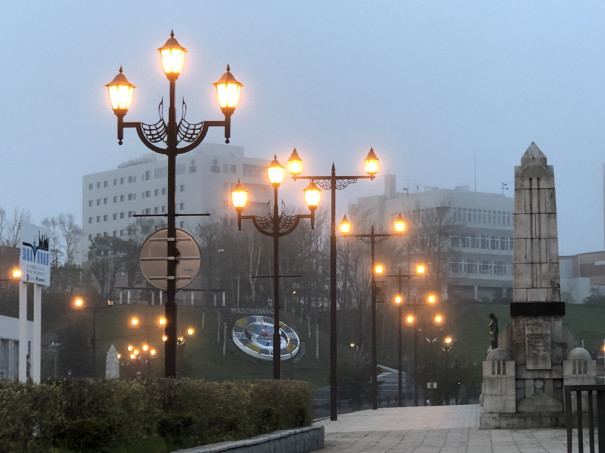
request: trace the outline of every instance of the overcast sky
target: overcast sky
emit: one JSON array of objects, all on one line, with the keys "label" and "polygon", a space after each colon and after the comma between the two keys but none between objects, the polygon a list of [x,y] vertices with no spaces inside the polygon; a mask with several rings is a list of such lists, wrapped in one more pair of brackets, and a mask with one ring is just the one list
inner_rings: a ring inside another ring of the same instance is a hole
[{"label": "overcast sky", "polygon": [[[305,173],[328,174],[333,161],[339,174],[362,174],[362,160],[373,145],[385,172],[397,174],[397,190],[438,186],[445,189],[467,184],[472,190],[501,193],[503,182],[512,188],[504,193],[512,197],[514,167],[533,140],[556,169],[560,254],[603,250],[603,174],[605,130],[605,2],[600,1],[484,1],[402,1],[307,0],[303,2],[234,0],[228,1],[129,1],[117,2],[41,1],[4,2],[0,23],[4,43],[0,48],[2,99],[2,153],[0,206],[11,213],[14,208],[30,210],[34,224],[60,213],[71,213],[81,223],[81,183],[84,174],[109,170],[146,152],[133,130],[126,130],[124,146],[116,144],[116,119],[108,103],[105,84],[112,80],[120,67],[138,90],[126,121],[156,122],[159,99],[169,94],[157,51],[173,29],[179,42],[188,49],[186,65],[177,85],[177,98],[186,97],[189,122],[223,119],[211,84],[221,76],[227,63],[245,87],[232,123],[232,143],[246,147],[246,155],[270,159],[275,153],[284,164],[295,146],[306,164]],[[353,197],[383,193],[382,178],[375,182],[361,182],[339,194],[339,210]],[[206,140],[221,143],[222,131],[212,131]]]}]

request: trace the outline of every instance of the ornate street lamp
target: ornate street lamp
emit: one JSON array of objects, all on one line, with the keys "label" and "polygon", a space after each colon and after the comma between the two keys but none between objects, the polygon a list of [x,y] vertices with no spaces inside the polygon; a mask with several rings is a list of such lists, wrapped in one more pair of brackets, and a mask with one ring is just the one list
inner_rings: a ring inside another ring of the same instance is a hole
[{"label": "ornate street lamp", "polygon": [[341,231],[345,236],[360,238],[363,242],[371,245],[371,301],[372,323],[371,333],[372,343],[371,353],[372,357],[372,409],[376,411],[377,407],[378,388],[377,379],[377,360],[376,337],[376,295],[377,291],[376,284],[375,251],[375,244],[394,236],[401,236],[405,230],[405,223],[399,214],[393,225],[395,233],[375,233],[373,224],[369,234],[351,234],[351,226],[345,214],[340,226]]},{"label": "ornate street lamp", "polygon": [[433,314],[430,322],[419,322],[417,310],[418,307],[434,306],[438,301],[437,296],[430,292],[426,297],[425,302],[417,303],[419,302],[405,304],[413,309],[413,313],[406,314],[405,323],[414,328],[414,378],[415,382],[414,387],[414,405],[418,407],[418,386],[416,381],[418,377],[418,366],[417,362],[418,342],[418,325],[432,325],[439,326],[445,324],[445,317],[440,313]]},{"label": "ornate street lamp", "polygon": [[302,176],[303,167],[302,161],[295,148],[288,161],[288,169],[294,180],[301,179],[309,180],[318,185],[324,190],[331,190],[331,223],[330,246],[330,416],[331,420],[337,420],[337,313],[336,293],[337,289],[336,270],[336,190],[341,190],[361,179],[368,179],[373,180],[379,169],[378,158],[371,148],[365,160],[365,170],[368,175],[358,176],[337,176],[334,163],[332,165],[330,176]]},{"label": "ornate street lamp", "polygon": [[273,302],[274,306],[273,339],[273,379],[280,380],[281,343],[280,330],[279,279],[279,238],[292,233],[297,227],[301,219],[310,218],[311,228],[314,228],[315,212],[320,200],[320,190],[312,180],[305,190],[305,200],[311,214],[304,214],[288,215],[284,213],[279,214],[278,189],[283,180],[285,169],[277,160],[276,156],[267,168],[267,172],[269,180],[274,189],[273,212],[267,216],[243,215],[243,211],[247,203],[248,197],[248,192],[239,180],[232,190],[232,203],[238,214],[238,229],[241,230],[242,220],[251,220],[255,228],[262,234],[273,238]]},{"label": "ornate street lamp", "polygon": [[177,286],[176,270],[179,260],[178,256],[175,217],[176,156],[191,151],[202,143],[210,127],[224,127],[225,142],[229,144],[231,117],[237,106],[240,90],[243,85],[234,78],[228,65],[226,73],[215,83],[219,105],[224,115],[224,121],[205,121],[198,123],[190,123],[185,119],[187,107],[183,100],[181,118],[177,123],[175,101],[175,84],[182,70],[186,49],[180,45],[171,31],[170,37],[159,50],[165,74],[169,82],[169,98],[168,123],[163,118],[163,100],[159,105],[160,119],[154,125],[140,122],[123,122],[131,104],[135,86],[126,79],[121,66],[118,74],[107,86],[112,107],[118,119],[117,141],[122,145],[124,128],[134,128],[145,146],[155,152],[168,156],[167,213],[163,215],[167,218],[166,259],[166,288],[167,300],[165,306],[165,314],[167,321],[165,331],[166,338],[165,347],[165,377],[176,377],[177,313],[175,297]]},{"label": "ornate street lamp", "polygon": [[[425,275],[426,267],[422,264],[418,264],[415,269],[416,273],[410,274],[403,274],[400,267],[397,274],[388,274],[382,275],[385,277],[398,279],[398,292],[394,298],[394,302],[398,308],[398,387],[398,403],[399,407],[403,407],[403,398],[402,359],[402,323],[404,322],[402,312],[404,300],[402,289],[402,284],[403,280],[408,280],[412,278]],[[409,299],[409,283],[407,286],[407,299]]]}]

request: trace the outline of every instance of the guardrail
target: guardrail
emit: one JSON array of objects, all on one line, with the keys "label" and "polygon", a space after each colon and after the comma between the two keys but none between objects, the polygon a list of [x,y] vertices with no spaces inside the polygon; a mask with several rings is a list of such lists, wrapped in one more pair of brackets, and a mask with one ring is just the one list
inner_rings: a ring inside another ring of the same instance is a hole
[{"label": "guardrail", "polygon": [[[571,385],[565,387],[565,405],[567,437],[567,452],[572,453],[574,420],[572,402],[572,393],[575,394],[576,404],[575,420],[578,436],[578,453],[584,453],[584,448],[583,438],[584,434],[584,421],[587,421],[590,453],[595,453],[595,415],[596,417],[598,436],[598,446],[603,445],[605,450],[605,385]],[[587,402],[587,413],[583,413],[583,392],[588,397],[584,400]],[[596,414],[595,414],[594,401],[596,393]]]}]

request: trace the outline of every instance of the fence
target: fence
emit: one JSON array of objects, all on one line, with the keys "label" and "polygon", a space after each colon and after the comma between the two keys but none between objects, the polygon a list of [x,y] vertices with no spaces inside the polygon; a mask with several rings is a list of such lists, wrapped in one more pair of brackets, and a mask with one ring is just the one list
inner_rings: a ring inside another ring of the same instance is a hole
[{"label": "fence", "polygon": [[[598,446],[603,445],[605,450],[605,385],[573,385],[569,386],[565,386],[565,404],[567,436],[567,449],[568,453],[572,453],[574,420],[573,416],[572,397],[572,393],[575,394],[576,406],[576,417],[575,426],[577,427],[578,439],[578,452],[583,453],[584,449],[584,422],[586,422],[588,431],[590,453],[595,453],[595,414],[596,418],[598,435]],[[587,401],[587,415],[583,411],[583,401]],[[596,415],[594,406],[595,392],[596,394]],[[586,393],[587,397],[582,399],[583,393]]]}]

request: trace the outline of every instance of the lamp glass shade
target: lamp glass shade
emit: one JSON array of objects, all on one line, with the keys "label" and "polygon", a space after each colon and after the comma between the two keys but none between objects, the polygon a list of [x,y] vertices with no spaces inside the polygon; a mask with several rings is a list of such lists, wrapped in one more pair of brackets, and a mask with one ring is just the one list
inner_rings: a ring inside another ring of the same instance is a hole
[{"label": "lamp glass shade", "polygon": [[347,234],[351,232],[351,225],[349,221],[346,216],[345,214],[340,224],[340,230],[342,234]]},{"label": "lamp glass shade", "polygon": [[376,174],[378,172],[379,168],[378,159],[375,153],[374,152],[373,148],[371,148],[365,160],[365,172],[372,176]]},{"label": "lamp glass shade", "polygon": [[394,227],[395,231],[399,233],[403,233],[406,229],[406,225],[404,220],[401,215],[400,213],[396,219],[395,218]]},{"label": "lamp glass shade", "polygon": [[131,104],[135,86],[128,81],[124,75],[122,67],[120,67],[119,73],[110,83],[106,85],[109,95],[111,104],[114,112],[127,112]]},{"label": "lamp glass shade", "polygon": [[400,304],[404,301],[403,296],[400,294],[396,294],[394,298],[394,302],[399,305]]},{"label": "lamp glass shade", "polygon": [[232,203],[236,210],[243,210],[247,203],[248,196],[248,192],[240,182],[238,179],[238,182],[231,192],[232,196]]},{"label": "lamp glass shade", "polygon": [[416,272],[418,275],[422,275],[425,274],[426,270],[426,269],[425,265],[421,264],[418,264],[416,267]]},{"label": "lamp glass shade", "polygon": [[384,273],[385,269],[384,265],[381,263],[377,263],[376,265],[375,263],[374,271],[376,275],[380,275]]},{"label": "lamp glass shade", "polygon": [[219,105],[225,114],[231,114],[237,106],[240,94],[240,90],[243,84],[236,80],[234,76],[230,72],[230,68],[227,64],[227,70],[218,81],[214,82],[214,85],[217,91]]},{"label": "lamp glass shade", "polygon": [[438,325],[442,324],[444,322],[444,318],[443,315],[439,314],[436,314],[433,319],[433,322]]},{"label": "lamp glass shade", "polygon": [[427,297],[427,302],[430,304],[435,304],[437,301],[437,297],[433,294],[429,294]]},{"label": "lamp glass shade", "polygon": [[295,147],[288,161],[288,169],[291,175],[298,175],[303,172],[302,171],[302,161],[297,152],[296,148]]},{"label": "lamp glass shade", "polygon": [[405,321],[408,325],[412,325],[414,324],[416,320],[414,315],[410,314],[408,314],[405,319]]},{"label": "lamp glass shade", "polygon": [[267,168],[268,177],[270,182],[274,187],[278,187],[284,179],[285,169],[277,160],[275,155],[274,159]]},{"label": "lamp glass shade", "polygon": [[158,49],[161,56],[165,74],[169,77],[174,76],[178,77],[182,70],[186,49],[180,45],[174,37],[174,33],[171,31],[171,36],[162,47]]},{"label": "lamp glass shade", "polygon": [[317,185],[312,181],[308,185],[304,190],[306,203],[309,209],[315,209],[318,205],[321,198],[321,191]]},{"label": "lamp glass shade", "polygon": [[22,275],[22,273],[21,269],[17,267],[17,268],[12,269],[11,277],[16,280],[17,280],[21,279]]}]

